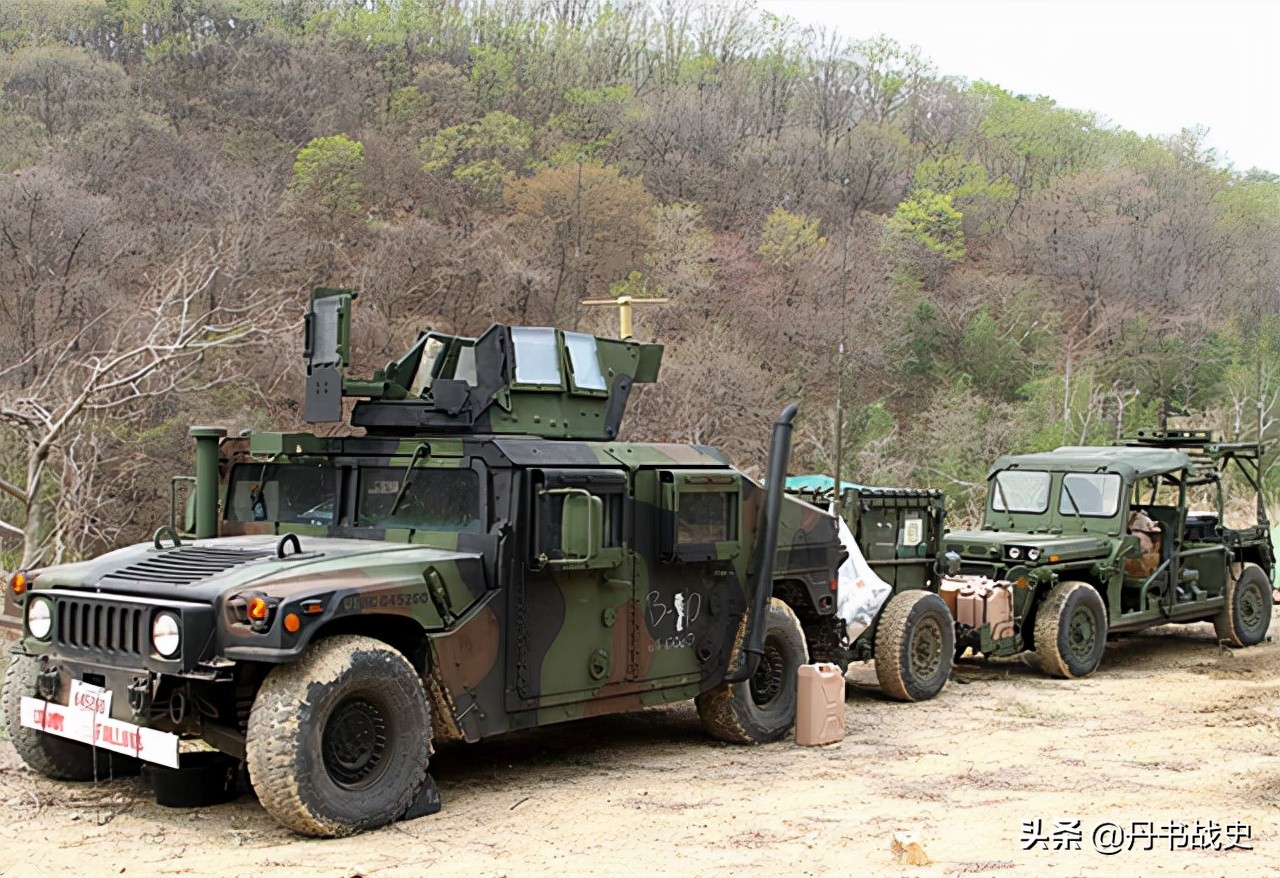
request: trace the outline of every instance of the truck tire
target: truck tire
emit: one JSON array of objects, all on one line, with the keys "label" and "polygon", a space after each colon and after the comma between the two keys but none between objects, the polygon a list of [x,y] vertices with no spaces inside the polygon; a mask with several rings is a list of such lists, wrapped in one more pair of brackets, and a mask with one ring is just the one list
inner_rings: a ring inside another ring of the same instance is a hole
[{"label": "truck tire", "polygon": [[421,679],[404,656],[376,639],[343,634],[316,642],[296,663],[275,667],[266,677],[255,697],[248,723],[246,755],[253,786],[265,810],[282,825],[306,836],[337,837],[393,822],[405,813],[425,781],[431,745],[430,713]]},{"label": "truck tire", "polygon": [[29,767],[47,777],[60,780],[83,781],[138,774],[141,766],[134,758],[22,726],[20,722],[20,706],[22,696],[38,697],[35,689],[40,665],[35,657],[14,654],[7,666],[4,677],[3,704],[7,733],[18,754]]},{"label": "truck tire", "polygon": [[1246,563],[1242,565],[1232,564],[1224,592],[1225,600],[1223,608],[1214,619],[1215,630],[1219,640],[1231,646],[1240,647],[1257,644],[1264,639],[1270,625],[1272,612],[1271,585],[1264,571],[1256,564]]},{"label": "truck tire", "polygon": [[875,669],[882,691],[895,700],[910,702],[932,699],[942,690],[950,676],[955,652],[955,625],[945,601],[938,594],[914,589],[894,594],[876,622],[875,641]]},{"label": "truck tire", "polygon": [[1048,675],[1063,678],[1086,677],[1099,666],[1105,647],[1108,625],[1106,608],[1097,590],[1090,584],[1080,581],[1062,581],[1051,589],[1036,614],[1035,631],[1036,656],[1042,669]]},{"label": "truck tire", "polygon": [[798,668],[809,660],[801,625],[791,608],[776,598],[771,598],[767,611],[763,644],[764,654],[755,673],[749,680],[735,684],[725,683],[698,696],[695,701],[700,719],[706,732],[716,739],[731,743],[750,744],[771,742],[784,737],[795,724],[797,675]]}]

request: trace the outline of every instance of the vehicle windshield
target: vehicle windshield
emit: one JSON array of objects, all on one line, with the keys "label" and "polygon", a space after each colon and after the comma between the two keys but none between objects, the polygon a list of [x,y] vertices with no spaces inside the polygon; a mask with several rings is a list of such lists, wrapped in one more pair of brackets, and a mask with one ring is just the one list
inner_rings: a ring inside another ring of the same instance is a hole
[{"label": "vehicle windshield", "polygon": [[[359,467],[356,476],[356,527],[472,532],[483,532],[478,474],[471,469],[391,466]],[[339,469],[327,464],[238,464],[231,473],[225,517],[228,521],[294,523],[321,526],[345,524],[337,520]]]},{"label": "vehicle windshield", "polygon": [[239,464],[233,470],[230,478],[225,516],[228,521],[298,523],[327,526],[334,523],[334,516],[338,470],[328,465],[281,464]]},{"label": "vehicle windshield", "polygon": [[992,480],[990,491],[992,508],[997,511],[1038,514],[1047,511],[1051,480],[1049,472],[1037,471],[1007,470],[997,474]]},{"label": "vehicle windshield", "polygon": [[365,467],[360,470],[357,507],[358,527],[403,528],[443,531],[478,532],[483,530],[479,497],[477,472],[469,469],[416,467],[407,472],[404,467]]},{"label": "vehicle windshield", "polygon": [[1079,515],[1087,517],[1109,517],[1115,515],[1119,507],[1122,477],[1114,473],[1068,473],[1063,476],[1063,487],[1059,501],[1059,514],[1064,515]]}]

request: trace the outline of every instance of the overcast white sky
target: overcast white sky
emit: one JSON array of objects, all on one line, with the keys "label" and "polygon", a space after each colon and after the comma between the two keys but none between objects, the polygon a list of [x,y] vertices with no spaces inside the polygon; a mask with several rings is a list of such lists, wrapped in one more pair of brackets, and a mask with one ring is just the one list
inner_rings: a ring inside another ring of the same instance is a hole
[{"label": "overcast white sky", "polygon": [[824,24],[855,40],[886,34],[905,46],[916,45],[942,74],[992,81],[1016,94],[1043,94],[1065,107],[1094,111],[1112,124],[1146,135],[1167,135],[1198,124],[1209,128],[1208,144],[1239,171],[1255,167],[1280,172],[1280,0],[895,0],[756,0],[759,8],[809,24]]}]

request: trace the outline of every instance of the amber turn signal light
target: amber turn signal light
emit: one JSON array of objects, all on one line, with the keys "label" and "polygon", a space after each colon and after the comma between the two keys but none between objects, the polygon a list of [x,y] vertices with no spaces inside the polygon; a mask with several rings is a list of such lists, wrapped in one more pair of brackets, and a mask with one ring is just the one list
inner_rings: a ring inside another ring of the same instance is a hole
[{"label": "amber turn signal light", "polygon": [[300,627],[300,619],[297,614],[291,612],[285,615],[283,619],[283,626],[286,631],[290,633],[296,633]]},{"label": "amber turn signal light", "polygon": [[249,620],[258,622],[265,621],[269,614],[269,607],[266,601],[260,597],[254,597],[248,602],[246,610]]},{"label": "amber turn signal light", "polygon": [[25,593],[28,587],[28,579],[24,571],[19,571],[14,573],[10,580],[10,587],[12,594],[16,596]]}]

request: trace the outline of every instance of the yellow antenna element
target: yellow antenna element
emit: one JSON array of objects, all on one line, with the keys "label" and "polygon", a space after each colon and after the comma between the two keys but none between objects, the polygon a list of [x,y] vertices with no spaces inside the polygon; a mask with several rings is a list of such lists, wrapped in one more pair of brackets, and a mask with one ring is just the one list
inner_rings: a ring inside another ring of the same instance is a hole
[{"label": "yellow antenna element", "polygon": [[636,304],[667,304],[670,300],[664,297],[644,298],[634,298],[629,295],[622,295],[615,298],[582,299],[579,304],[591,306],[617,306],[619,315],[619,337],[624,340],[634,338],[632,306]]}]

